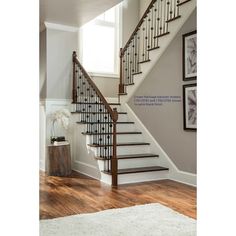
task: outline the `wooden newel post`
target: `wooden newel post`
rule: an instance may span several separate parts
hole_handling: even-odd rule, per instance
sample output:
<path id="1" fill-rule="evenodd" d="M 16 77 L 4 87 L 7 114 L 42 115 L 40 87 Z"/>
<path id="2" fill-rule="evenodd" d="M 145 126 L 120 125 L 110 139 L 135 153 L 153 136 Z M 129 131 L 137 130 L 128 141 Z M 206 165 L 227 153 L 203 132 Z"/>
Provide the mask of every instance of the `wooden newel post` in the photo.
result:
<path id="1" fill-rule="evenodd" d="M 120 48 L 120 80 L 119 89 L 119 93 L 124 93 L 124 89 L 123 78 L 123 64 L 122 60 L 123 54 L 123 50 L 124 49 Z"/>
<path id="2" fill-rule="evenodd" d="M 77 91 L 76 76 L 76 64 L 75 62 L 77 55 L 75 51 L 73 51 L 72 62 L 73 60 L 73 82 L 72 97 L 73 103 L 76 103 L 77 101 Z"/>
<path id="3" fill-rule="evenodd" d="M 111 162 L 112 179 L 112 187 L 117 187 L 118 183 L 117 171 L 118 167 L 117 154 L 117 141 L 116 139 L 117 135 L 116 126 L 118 118 L 118 113 L 116 108 L 114 108 L 113 111 L 113 152 Z"/>

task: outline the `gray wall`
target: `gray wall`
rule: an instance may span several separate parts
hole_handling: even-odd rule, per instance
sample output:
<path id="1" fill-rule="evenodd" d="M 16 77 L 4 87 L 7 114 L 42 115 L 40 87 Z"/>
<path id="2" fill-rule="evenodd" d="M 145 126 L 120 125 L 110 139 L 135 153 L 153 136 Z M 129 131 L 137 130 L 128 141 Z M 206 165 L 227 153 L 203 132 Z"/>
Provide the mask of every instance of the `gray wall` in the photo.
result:
<path id="1" fill-rule="evenodd" d="M 70 32 L 52 29 L 47 29 L 47 98 L 56 99 L 71 99 L 72 83 L 72 52 L 77 50 L 78 36 L 77 32 Z"/>
<path id="2" fill-rule="evenodd" d="M 133 110 L 168 155 L 180 170 L 193 173 L 196 173 L 196 132 L 188 132 L 183 130 L 183 107 L 182 102 L 172 103 L 165 103 L 161 106 L 139 106 L 134 104 L 134 97 L 129 102 L 129 104 Z M 182 97 L 182 85 L 187 83 L 182 81 L 182 35 L 196 29 L 196 11 L 194 11 L 179 32 L 152 70 L 133 96 L 170 96 L 173 95 Z"/>
<path id="3" fill-rule="evenodd" d="M 92 77 L 92 78 L 94 82 L 98 88 L 102 93 L 104 97 L 117 97 L 118 91 L 119 79 L 117 78 L 98 77 L 97 77 Z"/>
<path id="4" fill-rule="evenodd" d="M 46 30 L 45 30 L 41 32 L 40 33 L 40 79 L 39 83 L 40 93 L 40 99 L 45 99 L 46 97 Z"/>
<path id="5" fill-rule="evenodd" d="M 131 35 L 138 23 L 139 19 L 139 6 L 140 8 L 139 1 L 137 0 L 124 0 L 123 3 L 122 17 L 123 19 L 122 26 L 123 30 L 122 35 L 122 47 L 126 44 Z"/>
<path id="6" fill-rule="evenodd" d="M 140 7 L 139 12 L 139 18 L 141 18 L 149 5 L 151 2 L 151 0 L 139 0 Z"/>

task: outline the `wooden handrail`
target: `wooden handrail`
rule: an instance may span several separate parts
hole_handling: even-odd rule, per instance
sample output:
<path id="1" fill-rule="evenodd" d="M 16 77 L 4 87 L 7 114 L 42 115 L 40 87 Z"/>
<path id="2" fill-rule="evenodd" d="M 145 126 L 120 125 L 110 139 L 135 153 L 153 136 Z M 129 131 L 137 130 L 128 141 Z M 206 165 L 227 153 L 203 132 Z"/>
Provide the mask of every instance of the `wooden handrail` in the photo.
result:
<path id="1" fill-rule="evenodd" d="M 99 97 L 106 108 L 109 114 L 110 114 L 113 121 L 114 122 L 116 122 L 118 119 L 118 113 L 112 110 L 112 109 L 100 91 L 92 80 L 91 78 L 85 70 L 79 61 L 77 57 L 77 55 L 75 51 L 73 53 L 73 62 L 77 64 L 80 68 L 80 69 L 90 85 L 95 91 L 96 93 Z"/>
<path id="2" fill-rule="evenodd" d="M 136 34 L 143 22 L 143 21 L 146 17 L 153 5 L 157 0 L 152 0 L 147 9 L 144 13 L 138 24 L 133 32 L 130 37 L 126 44 L 123 48 L 121 52 L 121 55 L 124 55 L 125 52 L 133 38 L 135 34 Z"/>
<path id="3" fill-rule="evenodd" d="M 113 131 L 112 140 L 113 138 L 112 148 L 112 152 L 106 157 L 110 158 L 111 167 L 110 169 L 112 176 L 112 187 L 117 187 L 118 183 L 118 179 L 117 175 L 118 171 L 117 170 L 118 166 L 117 159 L 117 132 L 116 128 L 118 117 L 118 113 L 116 108 L 112 109 L 106 100 L 89 75 L 78 60 L 76 52 L 74 50 L 73 55 L 73 88 L 72 93 L 73 99 L 73 103 L 78 104 L 77 97 L 78 99 L 77 92 L 77 83 L 76 74 L 79 70 L 83 75 L 83 77 L 88 83 L 94 91 L 96 95 L 100 100 L 103 106 L 104 106 L 112 121 Z M 106 131 L 104 131 L 105 138 L 107 141 L 107 135 L 105 135 Z M 109 141 L 107 144 L 108 144 L 109 147 Z M 107 117 L 104 118 L 107 119 Z M 78 68 L 75 67 L 77 66 Z"/>

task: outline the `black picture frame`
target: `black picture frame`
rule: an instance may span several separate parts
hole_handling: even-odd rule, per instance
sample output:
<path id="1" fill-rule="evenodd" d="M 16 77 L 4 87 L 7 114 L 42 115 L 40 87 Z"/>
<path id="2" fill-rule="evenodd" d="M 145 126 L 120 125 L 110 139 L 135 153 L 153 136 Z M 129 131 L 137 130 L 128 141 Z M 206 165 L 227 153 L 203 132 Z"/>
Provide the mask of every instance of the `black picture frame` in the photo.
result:
<path id="1" fill-rule="evenodd" d="M 182 57 L 183 63 L 183 80 L 186 81 L 196 80 L 197 78 L 197 32 L 196 30 L 182 35 L 183 44 L 182 42 L 183 49 L 183 53 Z"/>
<path id="2" fill-rule="evenodd" d="M 193 84 L 191 84 L 183 85 L 183 110 L 184 130 L 192 131 L 196 131 L 197 129 L 197 84 L 195 83 Z"/>

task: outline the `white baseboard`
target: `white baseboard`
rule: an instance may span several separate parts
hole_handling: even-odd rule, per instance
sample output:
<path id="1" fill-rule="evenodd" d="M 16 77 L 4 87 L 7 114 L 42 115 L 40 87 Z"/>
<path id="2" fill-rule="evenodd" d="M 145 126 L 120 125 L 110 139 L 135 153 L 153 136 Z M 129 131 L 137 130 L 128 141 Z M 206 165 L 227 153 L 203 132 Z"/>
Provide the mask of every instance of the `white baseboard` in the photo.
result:
<path id="1" fill-rule="evenodd" d="M 45 172 L 45 164 L 44 160 L 40 160 L 39 166 L 40 170 Z"/>
<path id="2" fill-rule="evenodd" d="M 90 177 L 95 179 L 100 180 L 101 178 L 101 174 L 99 170 L 94 166 L 80 161 L 73 161 L 72 164 L 72 169 L 75 171 Z"/>
<path id="3" fill-rule="evenodd" d="M 175 172 L 173 172 L 169 174 L 169 179 L 171 179 L 171 180 L 185 184 L 196 187 L 197 185 L 197 175 L 192 173 L 182 171 L 178 170 Z"/>

